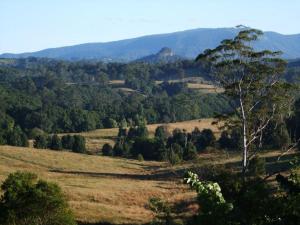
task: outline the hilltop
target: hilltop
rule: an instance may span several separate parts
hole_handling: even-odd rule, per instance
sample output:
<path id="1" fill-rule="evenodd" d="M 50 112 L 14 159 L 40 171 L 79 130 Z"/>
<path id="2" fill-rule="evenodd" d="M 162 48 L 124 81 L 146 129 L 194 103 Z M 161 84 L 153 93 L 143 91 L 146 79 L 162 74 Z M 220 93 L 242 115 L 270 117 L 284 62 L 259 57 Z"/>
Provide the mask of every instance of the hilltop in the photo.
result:
<path id="1" fill-rule="evenodd" d="M 222 40 L 234 37 L 240 30 L 235 28 L 201 28 L 165 34 L 158 34 L 123 40 L 103 43 L 87 43 L 71 46 L 47 49 L 35 52 L 18 54 L 4 54 L 0 55 L 1 58 L 39 57 L 62 59 L 70 60 L 91 59 L 107 61 L 122 61 L 124 62 L 133 61 L 152 54 L 156 54 L 161 48 L 166 47 L 171 48 L 175 54 L 185 58 L 193 58 L 206 49 L 216 47 Z M 265 32 L 265 34 L 255 46 L 258 49 L 280 50 L 284 53 L 284 57 L 291 59 L 300 57 L 300 34 L 290 35 L 285 35 L 274 32 Z"/>
<path id="2" fill-rule="evenodd" d="M 143 57 L 135 61 L 139 62 L 154 63 L 168 63 L 178 61 L 183 59 L 183 58 L 175 54 L 173 50 L 169 48 L 165 47 L 164 46 L 158 53 Z"/>

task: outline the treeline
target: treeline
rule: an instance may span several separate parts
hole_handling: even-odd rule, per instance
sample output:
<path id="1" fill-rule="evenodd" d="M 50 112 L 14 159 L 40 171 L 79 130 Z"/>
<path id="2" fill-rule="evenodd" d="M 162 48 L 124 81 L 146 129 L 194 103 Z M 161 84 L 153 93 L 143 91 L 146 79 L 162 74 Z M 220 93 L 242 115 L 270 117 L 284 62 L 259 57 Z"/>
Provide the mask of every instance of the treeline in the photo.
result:
<path id="1" fill-rule="evenodd" d="M 65 149 L 66 150 L 70 150 L 77 153 L 86 153 L 86 142 L 84 137 L 80 135 L 64 135 L 60 138 L 57 134 L 49 136 L 51 135 L 40 134 L 35 137 L 34 142 L 34 147 L 40 149 L 44 149 L 61 150 Z"/>
<path id="2" fill-rule="evenodd" d="M 156 128 L 154 138 L 149 138 L 149 133 L 146 126 L 142 124 L 143 125 L 127 128 L 119 128 L 118 137 L 115 145 L 105 144 L 102 149 L 102 154 L 106 156 L 114 156 L 139 159 L 140 160 L 150 160 L 167 161 L 172 164 L 176 164 L 186 160 L 191 160 L 196 159 L 198 154 L 211 149 L 217 149 L 231 151 L 239 151 L 242 146 L 242 130 L 239 128 L 235 128 L 228 130 L 222 132 L 218 140 L 211 129 L 199 130 L 197 127 L 190 133 L 180 129 L 175 129 L 171 134 L 168 130 L 166 126 L 160 126 Z M 290 145 L 296 138 L 300 139 L 300 110 L 299 112 L 300 100 L 296 104 L 298 111 L 296 111 L 295 116 L 283 123 L 272 121 L 268 126 L 262 138 L 262 144 L 261 149 L 280 149 Z"/>
<path id="3" fill-rule="evenodd" d="M 103 145 L 102 152 L 104 156 L 115 156 L 131 158 L 135 158 L 141 160 L 147 160 L 168 161 L 172 164 L 176 164 L 184 160 L 190 160 L 195 159 L 198 153 L 210 146 L 215 146 L 216 139 L 213 133 L 210 129 L 205 129 L 201 131 L 197 128 L 192 132 L 188 134 L 185 130 L 175 129 L 171 134 L 165 126 L 160 126 L 156 129 L 154 138 L 149 138 L 149 133 L 146 126 L 139 126 L 135 127 L 132 127 L 128 129 L 124 128 L 119 128 L 119 131 L 117 141 L 114 146 L 107 144 Z"/>
<path id="4" fill-rule="evenodd" d="M 70 82 L 87 82 L 94 81 L 100 83 L 110 80 L 130 80 L 133 78 L 140 80 L 141 76 L 145 80 L 167 80 L 198 75 L 206 79 L 209 79 L 207 72 L 200 63 L 197 63 L 193 60 L 183 60 L 170 63 L 161 63 L 151 64 L 138 62 L 126 63 L 106 63 L 99 61 L 77 61 L 75 62 L 51 59 L 28 57 L 30 58 L 12 59 L 0 59 L 0 65 L 3 69 L 8 68 L 14 69 L 15 73 L 14 78 L 21 70 L 24 75 L 31 76 L 44 76 L 48 74 L 58 78 L 64 78 L 65 81 Z M 8 76 L 4 77 L 8 80 L 12 78 Z"/>

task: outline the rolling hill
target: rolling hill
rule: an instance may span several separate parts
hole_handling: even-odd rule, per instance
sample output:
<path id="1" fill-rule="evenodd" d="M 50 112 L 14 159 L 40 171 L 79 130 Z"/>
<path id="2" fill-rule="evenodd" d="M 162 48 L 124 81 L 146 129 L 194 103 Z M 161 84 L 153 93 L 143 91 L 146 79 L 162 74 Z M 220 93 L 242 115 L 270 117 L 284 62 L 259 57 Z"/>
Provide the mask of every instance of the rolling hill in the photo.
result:
<path id="1" fill-rule="evenodd" d="M 155 54 L 164 47 L 171 48 L 175 54 L 185 58 L 193 58 L 207 48 L 211 48 L 215 47 L 224 39 L 232 38 L 238 33 L 239 29 L 235 28 L 201 28 L 197 29 L 182 31 L 173 33 L 152 35 L 129 39 L 103 43 L 89 43 L 71 46 L 47 49 L 35 52 L 18 54 L 10 54 L 8 53 L 0 55 L 1 58 L 39 57 L 73 60 L 78 60 L 82 59 L 91 60 L 91 59 L 107 61 L 121 61 L 126 62 L 136 60 L 149 55 Z M 284 52 L 284 57 L 289 59 L 300 58 L 300 34 L 290 35 L 285 35 L 274 32 L 265 32 L 264 37 L 255 45 L 256 49 L 261 49 L 280 50 Z"/>

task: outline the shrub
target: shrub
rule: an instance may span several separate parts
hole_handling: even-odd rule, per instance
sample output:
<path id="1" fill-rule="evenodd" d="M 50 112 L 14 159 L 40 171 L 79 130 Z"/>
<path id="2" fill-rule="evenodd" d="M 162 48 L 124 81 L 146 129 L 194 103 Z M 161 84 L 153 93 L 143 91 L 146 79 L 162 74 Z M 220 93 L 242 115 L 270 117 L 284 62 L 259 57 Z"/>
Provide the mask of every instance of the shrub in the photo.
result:
<path id="1" fill-rule="evenodd" d="M 250 176 L 254 176 L 256 177 L 262 175 L 264 175 L 266 172 L 265 164 L 265 160 L 264 158 L 260 158 L 257 156 L 256 156 L 250 161 L 249 165 L 248 172 Z"/>
<path id="2" fill-rule="evenodd" d="M 131 140 L 138 138 L 147 138 L 149 133 L 148 130 L 146 126 L 139 126 L 137 127 L 131 127 L 128 132 L 128 136 L 127 137 Z"/>
<path id="3" fill-rule="evenodd" d="M 111 145 L 107 143 L 105 143 L 102 148 L 102 154 L 105 156 L 113 156 L 113 149 Z"/>
<path id="4" fill-rule="evenodd" d="M 53 150 L 62 150 L 62 144 L 61 140 L 59 136 L 55 134 L 55 136 L 54 134 L 51 138 L 51 141 L 47 144 L 49 144 L 49 148 Z"/>
<path id="5" fill-rule="evenodd" d="M 119 138 L 124 137 L 128 136 L 127 135 L 127 129 L 125 128 L 119 127 L 118 136 Z"/>
<path id="6" fill-rule="evenodd" d="M 187 143 L 187 133 L 183 130 L 181 130 L 177 128 L 175 129 L 174 129 L 172 134 L 174 135 L 171 137 L 169 137 L 168 142 L 168 146 L 171 146 L 176 143 L 177 144 L 181 146 L 181 147 L 185 147 Z"/>
<path id="7" fill-rule="evenodd" d="M 138 154 L 137 158 L 139 162 L 140 161 L 144 161 L 144 158 L 142 154 Z"/>
<path id="8" fill-rule="evenodd" d="M 211 129 L 204 129 L 201 133 L 201 135 L 197 138 L 196 143 L 197 149 L 203 150 L 207 147 L 210 146 L 214 146 L 216 139 L 214 135 L 214 134 Z"/>
<path id="9" fill-rule="evenodd" d="M 46 149 L 48 146 L 48 137 L 45 135 L 37 135 L 34 140 L 34 148 L 42 149 Z"/>
<path id="10" fill-rule="evenodd" d="M 74 141 L 74 136 L 68 135 L 64 135 L 63 137 L 62 135 L 61 143 L 62 141 L 62 146 L 64 149 L 68 149 L 72 150 L 73 149 Z"/>
<path id="11" fill-rule="evenodd" d="M 73 152 L 80 153 L 84 153 L 86 152 L 85 139 L 83 136 L 78 135 L 74 135 L 74 143 L 72 149 Z"/>
<path id="12" fill-rule="evenodd" d="M 169 225 L 174 224 L 172 220 L 171 213 L 171 209 L 170 205 L 165 202 L 159 198 L 155 197 L 151 198 L 148 200 L 149 207 L 155 214 L 155 218 L 152 222 L 152 224 L 162 224 Z"/>
<path id="13" fill-rule="evenodd" d="M 221 149 L 231 149 L 232 147 L 232 141 L 230 137 L 228 132 L 227 131 L 223 131 L 221 134 L 221 136 L 218 141 Z"/>
<path id="14" fill-rule="evenodd" d="M 130 144 L 126 142 L 122 139 L 120 139 L 120 141 L 119 139 L 115 145 L 114 144 L 113 151 L 113 156 L 129 157 L 131 155 L 130 150 Z"/>
<path id="15" fill-rule="evenodd" d="M 188 143 L 185 149 L 184 150 L 183 155 L 183 159 L 186 160 L 192 160 L 196 158 L 197 158 L 198 152 L 197 154 L 197 150 L 195 146 L 192 142 L 188 142 Z"/>
<path id="16" fill-rule="evenodd" d="M 276 122 L 272 121 L 267 127 L 264 131 L 262 141 L 263 139 L 263 146 L 264 148 L 273 149 L 277 149 L 282 148 L 290 144 L 291 140 L 286 125 L 283 123 L 281 123 L 277 124 Z"/>
<path id="17" fill-rule="evenodd" d="M 219 140 L 218 140 L 221 149 L 236 150 L 240 149 L 240 148 L 242 145 L 242 138 L 241 131 L 239 128 L 235 128 L 230 131 L 223 131 Z"/>
<path id="18" fill-rule="evenodd" d="M 162 157 L 162 150 L 164 146 L 164 144 L 161 140 L 155 139 L 141 138 L 137 138 L 134 142 L 131 149 L 131 154 L 135 157 L 136 157 L 140 154 L 143 155 L 143 156 L 145 160 L 160 160 Z"/>
<path id="19" fill-rule="evenodd" d="M 158 126 L 155 131 L 155 137 L 162 140 L 167 140 L 167 139 L 170 135 L 170 134 L 166 126 Z"/>
<path id="20" fill-rule="evenodd" d="M 116 120 L 111 118 L 106 118 L 108 119 L 105 119 L 103 123 L 105 128 L 114 128 L 118 127 L 118 124 Z"/>
<path id="21" fill-rule="evenodd" d="M 179 156 L 180 155 L 173 150 L 174 149 L 169 149 L 167 152 L 166 156 L 166 160 L 172 165 L 174 165 L 179 164 L 182 160 L 183 159 Z"/>
<path id="22" fill-rule="evenodd" d="M 29 145 L 29 143 L 26 134 L 22 131 L 20 127 L 16 127 L 6 133 L 6 144 L 14 146 L 19 146 L 28 147 Z"/>
<path id="23" fill-rule="evenodd" d="M 226 220 L 225 216 L 233 209 L 233 204 L 227 203 L 221 191 L 219 184 L 215 182 L 201 181 L 199 180 L 198 175 L 189 171 L 185 179 L 184 179 L 186 183 L 190 185 L 190 187 L 196 191 L 198 195 L 198 201 L 200 206 L 200 211 L 198 216 L 196 219 L 195 224 L 212 225 L 212 224 L 217 225 L 223 225 Z"/>
<path id="24" fill-rule="evenodd" d="M 0 203 L 0 224 L 5 225 L 11 224 L 28 225 L 37 225 L 35 224 L 44 225 L 75 225 L 76 223 L 61 190 L 58 185 L 48 182 L 42 180 L 38 180 L 36 175 L 28 173 L 15 172 L 17 173 L 10 174 L 1 187 L 3 194 Z"/>

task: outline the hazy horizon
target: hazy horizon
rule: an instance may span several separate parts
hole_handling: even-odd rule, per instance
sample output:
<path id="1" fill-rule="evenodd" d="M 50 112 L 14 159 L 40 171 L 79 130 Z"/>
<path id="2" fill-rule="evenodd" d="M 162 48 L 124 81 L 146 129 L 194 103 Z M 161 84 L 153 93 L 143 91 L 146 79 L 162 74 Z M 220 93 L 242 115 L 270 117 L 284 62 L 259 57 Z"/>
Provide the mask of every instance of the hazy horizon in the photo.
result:
<path id="1" fill-rule="evenodd" d="M 128 1 L 113 0 L 108 2 L 92 0 L 60 0 L 47 1 L 30 0 L 26 1 L 10 0 L 1 0 L 0 5 L 0 21 L 2 21 L 2 34 L 0 38 L 0 53 L 15 53 L 32 52 L 50 48 L 69 46 L 86 43 L 107 42 L 158 34 L 170 33 L 199 28 L 228 28 L 241 24 L 266 31 L 271 31 L 283 34 L 300 34 L 300 27 L 296 24 L 300 19 L 298 11 L 300 7 L 300 1 L 292 0 L 287 4 L 277 1 L 267 0 L 263 2 L 257 0 L 242 4 L 237 0 L 223 0 L 207 2 L 203 1 L 189 0 L 184 2 L 167 0 L 163 1 L 154 0 L 150 1 L 126 0 Z M 234 7 L 227 7 L 234 4 Z"/>

